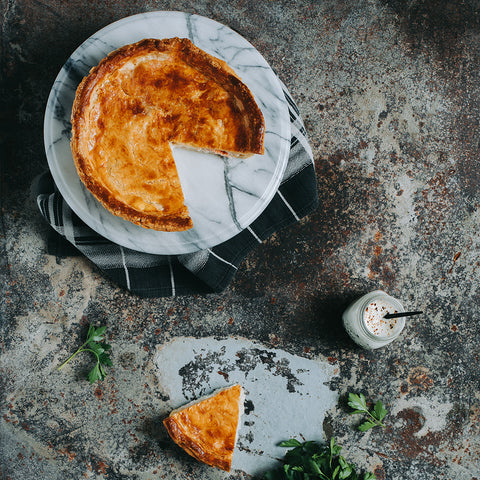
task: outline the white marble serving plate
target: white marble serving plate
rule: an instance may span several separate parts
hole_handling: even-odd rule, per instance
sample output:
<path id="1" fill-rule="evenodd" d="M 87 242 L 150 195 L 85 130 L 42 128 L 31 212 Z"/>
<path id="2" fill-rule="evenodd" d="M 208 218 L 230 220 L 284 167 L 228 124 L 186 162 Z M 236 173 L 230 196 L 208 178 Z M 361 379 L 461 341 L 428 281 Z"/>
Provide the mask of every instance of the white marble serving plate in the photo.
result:
<path id="1" fill-rule="evenodd" d="M 231 238 L 254 221 L 267 206 L 280 184 L 288 158 L 290 146 L 290 124 L 287 104 L 279 81 L 265 60 L 255 48 L 240 35 L 224 25 L 207 18 L 180 12 L 157 11 L 131 16 L 109 25 L 86 40 L 69 58 L 56 78 L 49 97 L 45 113 L 44 136 L 48 164 L 59 191 L 73 211 L 91 228 L 111 241 L 134 250 L 157 254 L 182 254 L 210 248 Z M 173 152 L 185 197 L 194 227 L 186 232 L 160 232 L 140 227 L 113 215 L 104 208 L 83 185 L 77 173 L 70 148 L 70 117 L 76 89 L 82 78 L 110 52 L 124 45 L 146 38 L 170 38 L 175 36 L 188 38 L 201 49 L 226 61 L 237 73 L 252 91 L 265 119 L 265 154 L 253 156 L 247 159 L 235 159 L 177 148 Z"/>

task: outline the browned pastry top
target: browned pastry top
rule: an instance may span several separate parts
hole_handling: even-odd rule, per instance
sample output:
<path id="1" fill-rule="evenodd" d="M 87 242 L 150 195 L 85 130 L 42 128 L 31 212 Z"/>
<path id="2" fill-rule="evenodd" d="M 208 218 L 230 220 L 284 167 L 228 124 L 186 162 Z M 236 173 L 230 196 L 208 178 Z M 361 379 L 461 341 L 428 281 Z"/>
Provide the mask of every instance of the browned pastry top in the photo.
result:
<path id="1" fill-rule="evenodd" d="M 235 385 L 220 391 L 212 396 L 173 412 L 164 420 L 164 424 L 173 440 L 188 453 L 197 459 L 209 465 L 230 471 L 234 449 L 241 405 L 242 389 L 240 385 Z"/>
<path id="2" fill-rule="evenodd" d="M 170 145 L 176 144 L 191 148 L 234 156 L 247 156 L 264 152 L 264 120 L 251 92 L 226 63 L 204 52 L 187 39 L 172 38 L 163 40 L 147 39 L 122 47 L 108 55 L 82 81 L 77 90 L 72 113 L 72 153 L 80 178 L 97 199 L 112 213 L 144 227 L 158 230 L 175 231 L 185 230 L 192 227 Z"/>

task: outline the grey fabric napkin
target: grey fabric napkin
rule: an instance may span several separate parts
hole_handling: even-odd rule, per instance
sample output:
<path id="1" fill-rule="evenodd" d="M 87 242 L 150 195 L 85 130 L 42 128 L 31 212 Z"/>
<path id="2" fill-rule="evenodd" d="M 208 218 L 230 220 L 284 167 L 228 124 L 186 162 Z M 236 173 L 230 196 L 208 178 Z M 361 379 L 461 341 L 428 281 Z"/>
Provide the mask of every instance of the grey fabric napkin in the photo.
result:
<path id="1" fill-rule="evenodd" d="M 135 251 L 116 244 L 99 235 L 80 220 L 67 204 L 58 191 L 49 172 L 38 178 L 34 187 L 40 212 L 52 228 L 49 235 L 47 246 L 48 253 L 60 257 L 82 254 L 92 261 L 106 276 L 118 285 L 141 297 L 154 297 L 216 293 L 223 291 L 230 283 L 243 260 L 249 252 L 275 232 L 296 222 L 313 211 L 318 205 L 316 178 L 312 153 L 298 108 L 284 85 L 284 94 L 289 106 L 291 126 L 291 145 L 289 158 L 283 179 L 275 195 L 261 215 L 250 225 L 231 239 L 211 248 L 184 255 L 156 255 Z"/>

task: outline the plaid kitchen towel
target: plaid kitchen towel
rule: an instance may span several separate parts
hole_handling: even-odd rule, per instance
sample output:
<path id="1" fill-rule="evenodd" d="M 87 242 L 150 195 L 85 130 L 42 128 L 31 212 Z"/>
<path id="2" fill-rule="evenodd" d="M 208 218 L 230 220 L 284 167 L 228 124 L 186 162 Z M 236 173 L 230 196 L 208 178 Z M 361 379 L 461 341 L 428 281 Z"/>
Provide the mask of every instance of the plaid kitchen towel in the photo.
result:
<path id="1" fill-rule="evenodd" d="M 291 146 L 289 158 L 283 178 L 276 194 L 261 215 L 250 225 L 231 239 L 211 248 L 184 255 L 158 255 L 139 252 L 120 246 L 101 236 L 84 224 L 68 206 L 58 191 L 50 174 L 46 172 L 38 179 L 34 188 L 39 208 L 43 216 L 53 228 L 48 235 L 47 253 L 61 257 L 82 254 L 92 261 L 107 277 L 120 286 L 141 297 L 155 297 L 214 293 L 223 291 L 232 280 L 242 261 L 250 251 L 276 231 L 296 222 L 313 211 L 318 206 L 318 198 L 313 157 L 303 122 L 298 109 L 284 85 L 284 93 L 289 106 L 291 126 Z"/>

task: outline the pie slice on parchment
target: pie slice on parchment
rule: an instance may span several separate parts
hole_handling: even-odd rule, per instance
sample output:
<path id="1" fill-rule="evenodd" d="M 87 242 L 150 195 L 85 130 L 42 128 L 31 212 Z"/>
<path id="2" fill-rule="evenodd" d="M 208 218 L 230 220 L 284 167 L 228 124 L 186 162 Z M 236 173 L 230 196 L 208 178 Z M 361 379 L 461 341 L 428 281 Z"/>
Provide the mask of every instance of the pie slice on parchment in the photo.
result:
<path id="1" fill-rule="evenodd" d="M 110 212 L 145 228 L 167 231 L 180 231 L 190 229 L 192 225 L 170 146 L 171 144 L 224 155 L 245 157 L 264 153 L 264 118 L 249 89 L 225 62 L 206 53 L 187 39 L 172 38 L 163 40 L 147 39 L 120 48 L 111 53 L 89 72 L 77 89 L 72 114 L 72 128 L 71 149 L 79 176 L 87 188 Z"/>
<path id="2" fill-rule="evenodd" d="M 173 411 L 163 422 L 171 438 L 190 455 L 202 462 L 226 471 L 230 471 L 234 449 L 236 441 L 240 417 L 243 412 L 243 388 L 237 384 L 232 386 L 219 390 L 208 396 Z"/>

